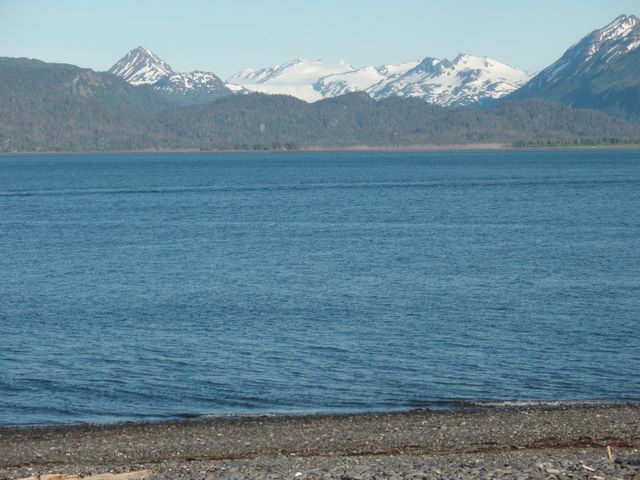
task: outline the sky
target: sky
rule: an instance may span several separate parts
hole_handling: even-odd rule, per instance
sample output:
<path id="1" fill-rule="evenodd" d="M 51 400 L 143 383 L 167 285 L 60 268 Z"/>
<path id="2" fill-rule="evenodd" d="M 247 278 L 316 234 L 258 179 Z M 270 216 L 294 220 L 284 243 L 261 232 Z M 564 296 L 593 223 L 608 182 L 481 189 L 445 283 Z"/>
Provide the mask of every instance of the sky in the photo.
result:
<path id="1" fill-rule="evenodd" d="M 320 1 L 286 0 L 186 0 L 179 1 L 147 0 L 0 0 L 0 56 L 37 58 L 45 61 L 69 63 L 98 70 L 106 70 L 128 51 L 140 45 L 150 48 L 177 71 L 206 70 L 226 78 L 247 67 L 260 68 L 299 58 L 336 62 L 343 59 L 355 67 L 404 62 L 429 57 L 453 59 L 458 53 L 488 56 L 523 70 L 536 71 L 552 63 L 570 46 L 592 30 L 602 27 L 622 13 L 640 15 L 640 0 L 539 0 L 535 1 L 479 0 L 324 0 Z"/>

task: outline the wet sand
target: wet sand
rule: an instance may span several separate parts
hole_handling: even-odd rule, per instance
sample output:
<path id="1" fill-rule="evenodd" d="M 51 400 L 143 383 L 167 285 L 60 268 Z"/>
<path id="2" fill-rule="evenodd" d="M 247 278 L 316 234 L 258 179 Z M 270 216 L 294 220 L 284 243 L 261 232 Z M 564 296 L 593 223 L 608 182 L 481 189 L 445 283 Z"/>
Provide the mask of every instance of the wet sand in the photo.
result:
<path id="1" fill-rule="evenodd" d="M 322 479 L 415 478 L 612 478 L 640 480 L 640 405 L 591 405 L 583 406 L 539 407 L 439 412 L 420 411 L 382 414 L 211 418 L 171 422 L 106 425 L 84 425 L 53 427 L 0 428 L 0 479 L 14 479 L 50 473 L 90 474 L 148 469 L 153 472 L 151 478 L 211 479 L 216 478 L 317 478 Z"/>

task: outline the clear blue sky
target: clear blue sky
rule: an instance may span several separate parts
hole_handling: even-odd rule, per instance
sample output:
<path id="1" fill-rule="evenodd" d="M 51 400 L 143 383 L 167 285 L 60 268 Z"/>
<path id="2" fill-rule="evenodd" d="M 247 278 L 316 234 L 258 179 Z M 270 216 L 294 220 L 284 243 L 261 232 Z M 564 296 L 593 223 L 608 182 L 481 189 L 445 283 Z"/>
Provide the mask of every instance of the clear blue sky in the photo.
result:
<path id="1" fill-rule="evenodd" d="M 140 0 L 0 0 L 0 56 L 22 56 L 56 62 L 64 62 L 105 71 L 130 49 L 143 45 L 153 50 L 177 71 L 200 69 L 212 71 L 225 78 L 247 66 L 262 67 L 300 57 L 330 61 L 346 60 L 355 67 L 409 61 L 427 56 L 452 58 L 459 52 L 489 56 L 522 69 L 537 70 L 557 59 L 565 49 L 589 32 L 606 24 L 621 13 L 640 15 L 640 0 L 546 0 L 528 1 L 506 0 L 392 0 L 324 0 L 320 1 L 290 0 L 186 0 L 180 1 Z"/>

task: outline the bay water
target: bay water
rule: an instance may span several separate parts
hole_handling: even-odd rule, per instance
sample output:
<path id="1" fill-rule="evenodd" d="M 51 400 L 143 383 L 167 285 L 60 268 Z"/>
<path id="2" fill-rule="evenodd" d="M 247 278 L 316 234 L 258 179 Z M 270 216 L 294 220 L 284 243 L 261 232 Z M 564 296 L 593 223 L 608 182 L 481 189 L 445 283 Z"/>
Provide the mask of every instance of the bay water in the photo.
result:
<path id="1" fill-rule="evenodd" d="M 539 401 L 640 401 L 640 150 L 568 151 L 412 152 L 42 155 L 0 157 L 0 425 L 135 421 L 197 415 L 384 411 L 455 406 L 478 402 Z"/>

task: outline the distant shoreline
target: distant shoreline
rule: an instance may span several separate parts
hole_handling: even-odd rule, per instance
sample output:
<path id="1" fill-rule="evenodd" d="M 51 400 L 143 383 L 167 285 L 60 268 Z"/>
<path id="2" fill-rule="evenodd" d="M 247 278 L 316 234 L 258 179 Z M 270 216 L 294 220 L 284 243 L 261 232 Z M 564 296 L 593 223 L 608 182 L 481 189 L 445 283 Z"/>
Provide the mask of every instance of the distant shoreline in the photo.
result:
<path id="1" fill-rule="evenodd" d="M 362 145 L 347 147 L 307 147 L 289 150 L 281 149 L 226 149 L 211 150 L 189 149 L 163 149 L 84 151 L 45 151 L 23 152 L 0 152 L 0 157 L 31 156 L 47 155 L 52 156 L 75 155 L 121 155 L 134 154 L 138 155 L 169 154 L 233 154 L 310 153 L 356 153 L 360 152 L 383 153 L 402 153 L 458 152 L 513 151 L 581 151 L 636 150 L 640 149 L 640 144 L 579 146 L 526 146 L 520 147 L 504 144 L 455 144 L 453 145 L 419 145 L 396 147 L 392 146 L 378 147 Z"/>

